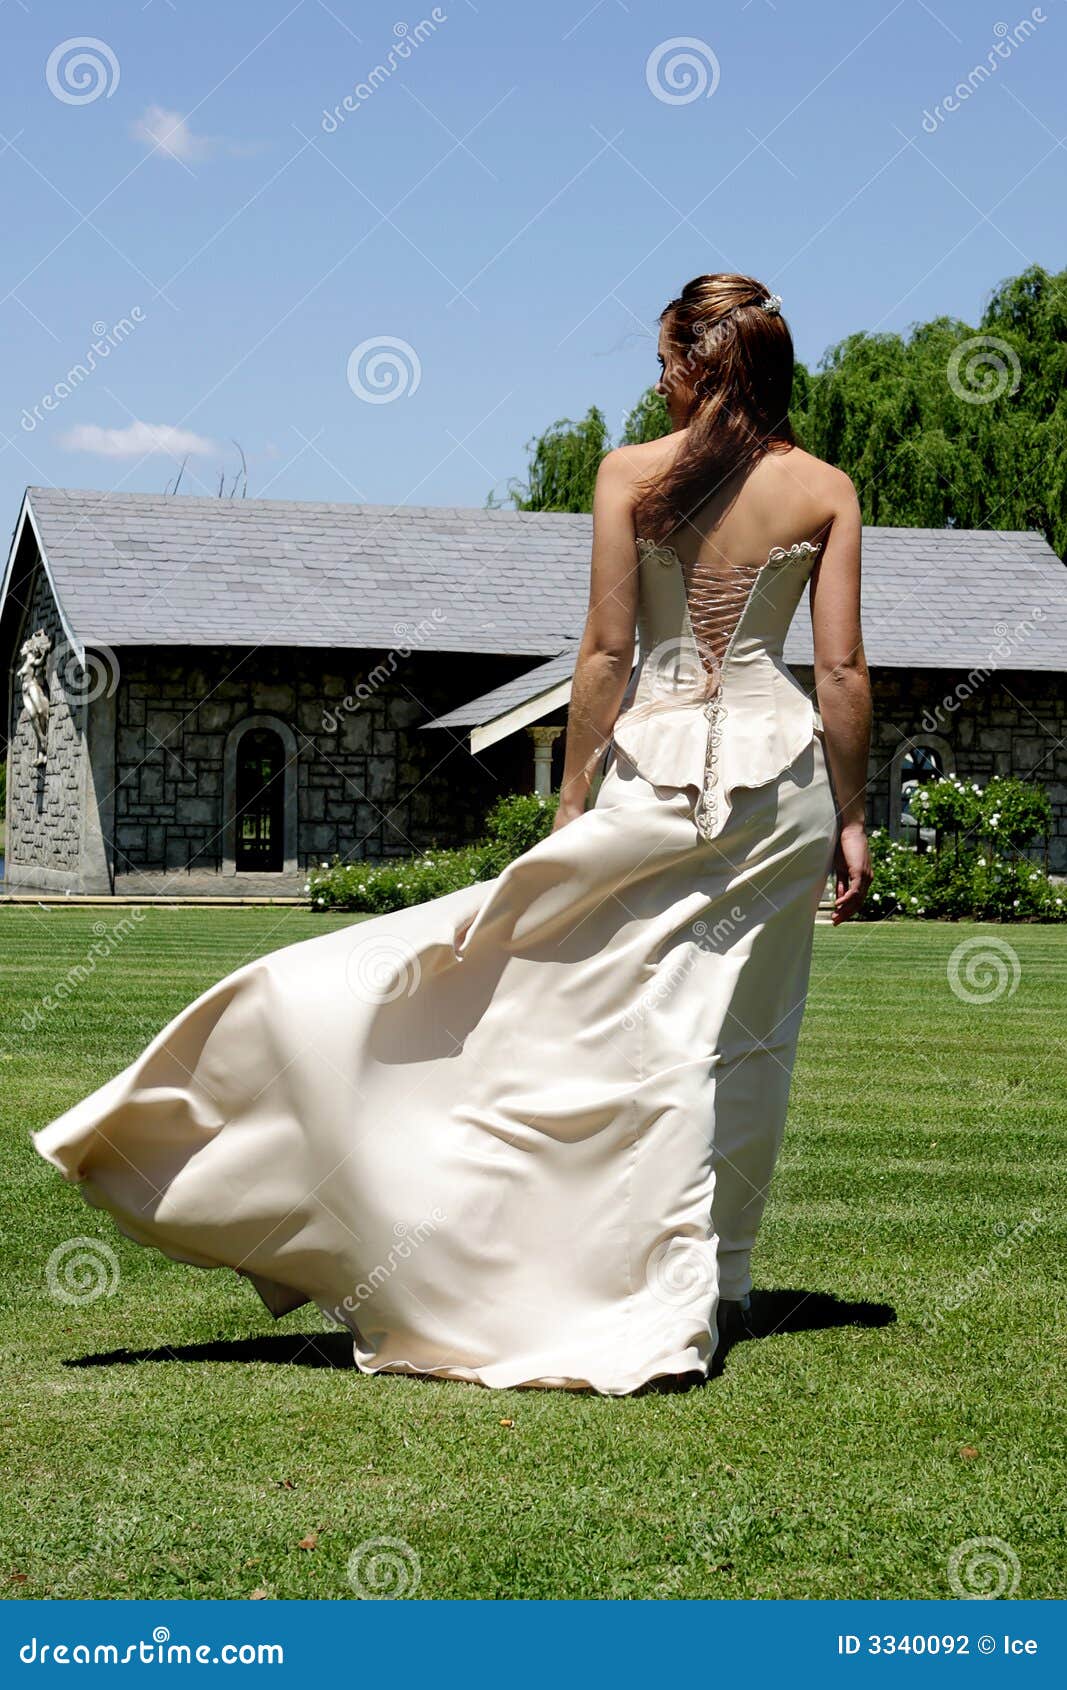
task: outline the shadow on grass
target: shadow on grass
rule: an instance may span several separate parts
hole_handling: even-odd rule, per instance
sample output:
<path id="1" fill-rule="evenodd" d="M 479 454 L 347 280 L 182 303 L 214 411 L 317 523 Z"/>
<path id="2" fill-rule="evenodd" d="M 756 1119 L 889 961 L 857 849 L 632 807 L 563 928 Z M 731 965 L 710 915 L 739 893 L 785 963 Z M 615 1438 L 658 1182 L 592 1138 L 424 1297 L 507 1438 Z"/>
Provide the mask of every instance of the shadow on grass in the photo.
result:
<path id="1" fill-rule="evenodd" d="M 101 1367 L 158 1362 L 217 1362 L 260 1363 L 349 1370 L 355 1367 L 351 1335 L 341 1332 L 271 1335 L 154 1348 L 138 1351 L 122 1349 L 69 1359 L 63 1365 L 73 1368 Z M 790 1290 L 753 1292 L 750 1319 L 751 1337 L 742 1341 L 760 1340 L 775 1336 L 849 1326 L 879 1329 L 896 1321 L 895 1310 L 888 1304 L 843 1301 L 825 1293 Z M 706 1383 L 702 1375 L 694 1374 L 652 1381 L 637 1394 L 691 1389 Z M 724 1343 L 718 1348 L 710 1378 L 719 1376 L 733 1343 Z M 440 1384 L 444 1382 L 426 1378 L 425 1383 Z"/>
<path id="2" fill-rule="evenodd" d="M 749 1322 L 753 1337 L 760 1339 L 779 1335 L 851 1326 L 879 1328 L 895 1323 L 896 1310 L 890 1304 L 846 1301 L 827 1293 L 782 1289 L 752 1292 Z"/>
<path id="3" fill-rule="evenodd" d="M 341 1332 L 266 1335 L 238 1339 L 159 1347 L 138 1351 L 122 1349 L 69 1359 L 63 1365 L 74 1368 L 115 1366 L 155 1362 L 220 1362 L 265 1363 L 316 1368 L 355 1369 L 352 1335 Z"/>
<path id="4" fill-rule="evenodd" d="M 896 1322 L 896 1311 L 890 1304 L 844 1301 L 827 1293 L 788 1289 L 752 1292 L 747 1334 L 721 1340 L 717 1348 L 708 1378 L 695 1374 L 653 1380 L 638 1393 L 671 1393 L 698 1388 L 712 1382 L 721 1376 L 730 1353 L 736 1345 L 783 1335 L 845 1327 L 880 1328 Z"/>

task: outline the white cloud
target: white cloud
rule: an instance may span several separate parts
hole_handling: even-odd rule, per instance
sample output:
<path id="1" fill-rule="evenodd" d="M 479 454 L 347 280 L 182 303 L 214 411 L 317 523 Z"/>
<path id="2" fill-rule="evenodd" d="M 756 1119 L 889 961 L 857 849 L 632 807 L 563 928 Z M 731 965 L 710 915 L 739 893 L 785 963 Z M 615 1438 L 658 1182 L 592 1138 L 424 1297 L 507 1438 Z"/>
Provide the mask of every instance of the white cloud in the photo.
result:
<path id="1" fill-rule="evenodd" d="M 110 458 L 128 458 L 159 454 L 180 458 L 185 456 L 210 455 L 219 451 L 216 443 L 191 431 L 174 426 L 136 421 L 124 428 L 105 428 L 98 425 L 78 425 L 60 437 L 60 444 L 69 450 L 88 452 Z"/>
<path id="2" fill-rule="evenodd" d="M 194 133 L 187 120 L 180 112 L 169 110 L 157 105 L 150 105 L 132 126 L 132 134 L 154 150 L 182 162 L 191 162 L 221 151 L 233 157 L 251 156 L 260 150 L 259 144 L 233 142 L 221 137 L 213 137 Z"/>
<path id="3" fill-rule="evenodd" d="M 132 126 L 134 136 L 153 148 L 181 161 L 187 161 L 205 156 L 211 149 L 212 144 L 209 138 L 193 134 L 186 119 L 181 113 L 168 110 L 157 105 L 150 105 Z"/>

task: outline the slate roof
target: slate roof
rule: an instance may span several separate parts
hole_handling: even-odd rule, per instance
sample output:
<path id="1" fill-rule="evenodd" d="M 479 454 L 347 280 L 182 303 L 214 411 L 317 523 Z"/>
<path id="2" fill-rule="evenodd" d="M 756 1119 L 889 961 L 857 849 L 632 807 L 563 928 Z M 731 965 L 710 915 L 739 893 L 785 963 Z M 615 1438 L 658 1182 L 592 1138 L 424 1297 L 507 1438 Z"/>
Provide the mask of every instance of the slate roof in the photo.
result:
<path id="1" fill-rule="evenodd" d="M 571 679 L 573 675 L 579 641 L 575 638 L 556 656 L 515 678 L 425 724 L 425 728 L 446 728 L 453 729 L 477 727 L 494 720 L 532 699 Z"/>
<path id="2" fill-rule="evenodd" d="M 550 656 L 581 623 L 587 602 L 591 518 L 584 516 L 428 507 L 387 507 L 86 492 L 30 487 L 29 503 L 68 626 L 82 645 L 215 644 L 369 648 L 410 644 L 424 650 Z"/>
<path id="3" fill-rule="evenodd" d="M 369 648 L 408 644 L 426 650 L 560 657 L 580 637 L 588 598 L 589 516 L 429 507 L 387 507 L 86 492 L 32 487 L 26 495 L 68 627 L 81 645 L 216 644 Z M 868 661 L 873 666 L 960 669 L 996 662 L 998 641 L 1009 640 L 1001 667 L 1058 672 L 1067 671 L 1067 570 L 1038 533 L 871 527 L 864 530 L 863 624 Z M 802 605 L 786 644 L 787 663 L 812 663 L 810 622 Z"/>

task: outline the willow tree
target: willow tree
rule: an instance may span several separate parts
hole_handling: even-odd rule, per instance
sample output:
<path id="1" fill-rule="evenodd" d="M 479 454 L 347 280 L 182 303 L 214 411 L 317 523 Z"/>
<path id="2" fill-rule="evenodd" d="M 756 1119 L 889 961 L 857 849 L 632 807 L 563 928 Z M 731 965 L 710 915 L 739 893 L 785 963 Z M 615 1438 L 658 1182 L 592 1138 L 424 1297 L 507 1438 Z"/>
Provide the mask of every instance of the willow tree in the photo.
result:
<path id="1" fill-rule="evenodd" d="M 507 494 L 516 509 L 531 511 L 587 512 L 591 510 L 594 485 L 599 464 L 612 445 L 603 413 L 594 406 L 581 421 L 559 420 L 528 445 L 529 461 L 525 483 L 512 482 Z"/>
<path id="2" fill-rule="evenodd" d="M 808 449 L 845 469 L 856 483 L 866 522 L 887 525 L 1005 529 L 1036 528 L 1062 556 L 1067 552 L 1067 387 L 1067 271 L 1053 276 L 1036 265 L 996 289 L 977 327 L 947 316 L 914 327 L 906 336 L 855 334 L 827 352 L 794 419 L 799 438 Z"/>

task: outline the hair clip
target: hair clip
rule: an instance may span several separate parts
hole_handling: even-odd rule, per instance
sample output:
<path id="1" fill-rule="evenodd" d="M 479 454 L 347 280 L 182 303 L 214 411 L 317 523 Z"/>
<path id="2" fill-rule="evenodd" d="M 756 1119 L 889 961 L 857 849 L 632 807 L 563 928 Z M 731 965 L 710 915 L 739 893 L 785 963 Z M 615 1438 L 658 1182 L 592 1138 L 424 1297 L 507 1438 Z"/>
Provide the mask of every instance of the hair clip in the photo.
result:
<path id="1" fill-rule="evenodd" d="M 765 299 L 758 302 L 762 309 L 769 315 L 779 315 L 783 302 L 781 296 L 772 294 Z"/>

